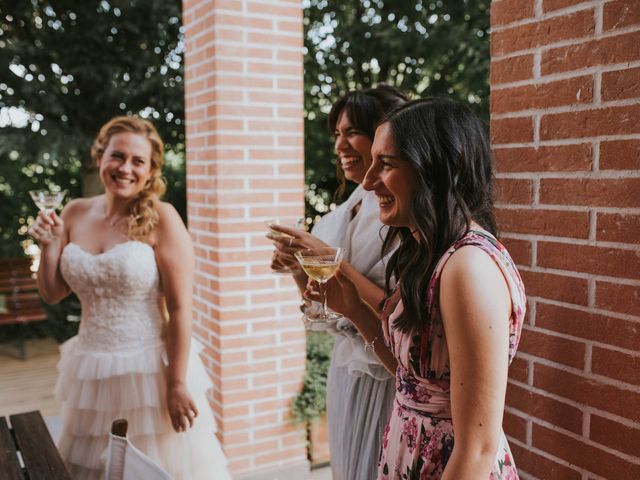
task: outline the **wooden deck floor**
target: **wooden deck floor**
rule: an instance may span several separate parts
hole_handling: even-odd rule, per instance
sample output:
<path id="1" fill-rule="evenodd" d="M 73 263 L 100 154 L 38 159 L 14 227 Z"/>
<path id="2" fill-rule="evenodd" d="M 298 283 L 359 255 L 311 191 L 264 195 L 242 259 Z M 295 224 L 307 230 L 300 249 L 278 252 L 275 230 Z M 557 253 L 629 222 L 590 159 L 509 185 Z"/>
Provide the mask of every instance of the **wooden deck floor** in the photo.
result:
<path id="1" fill-rule="evenodd" d="M 27 361 L 18 359 L 16 349 L 13 345 L 5 344 L 0 344 L 0 415 L 6 415 L 36 410 L 40 410 L 43 416 L 58 416 L 60 412 L 60 406 L 53 396 L 53 390 L 57 375 L 56 367 L 59 357 L 58 344 L 52 339 L 36 339 L 27 342 Z"/>
<path id="2" fill-rule="evenodd" d="M 49 339 L 30 340 L 27 344 L 27 360 L 23 361 L 18 358 L 16 348 L 12 345 L 0 344 L 0 416 L 36 410 L 40 410 L 53 436 L 57 438 L 60 428 L 59 422 L 60 406 L 53 396 L 53 390 L 57 376 L 56 366 L 59 358 L 58 346 L 54 340 Z M 313 470 L 310 474 L 310 480 L 331 480 L 331 472 L 329 467 Z"/>

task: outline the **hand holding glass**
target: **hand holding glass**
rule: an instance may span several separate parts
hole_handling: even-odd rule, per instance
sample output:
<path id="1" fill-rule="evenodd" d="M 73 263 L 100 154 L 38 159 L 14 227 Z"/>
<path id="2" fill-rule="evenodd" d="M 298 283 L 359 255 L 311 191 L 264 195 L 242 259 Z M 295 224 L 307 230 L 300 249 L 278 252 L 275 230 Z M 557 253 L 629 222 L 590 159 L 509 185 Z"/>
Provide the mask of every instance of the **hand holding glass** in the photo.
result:
<path id="1" fill-rule="evenodd" d="M 283 222 L 277 219 L 272 219 L 265 221 L 265 223 L 269 229 L 270 234 L 275 237 L 288 238 L 293 239 L 294 237 L 283 232 L 278 231 L 270 227 L 274 225 L 280 225 L 291 228 L 302 229 L 304 225 L 304 218 L 296 218 L 294 222 L 289 223 Z M 283 266 L 277 268 L 272 268 L 273 274 L 279 274 L 286 275 L 294 273 L 290 268 L 285 265 L 281 265 Z"/>
<path id="2" fill-rule="evenodd" d="M 328 323 L 336 320 L 342 317 L 342 316 L 334 312 L 327 311 L 327 297 L 325 287 L 326 282 L 333 277 L 339 266 L 343 258 L 345 252 L 343 248 L 323 247 L 325 248 L 318 248 L 301 250 L 295 253 L 297 259 L 309 277 L 318 282 L 322 309 L 319 314 L 308 315 L 308 318 L 311 323 Z"/>
<path id="3" fill-rule="evenodd" d="M 62 203 L 66 194 L 66 191 L 32 190 L 29 193 L 36 206 L 38 207 L 39 211 L 48 216 L 62 205 Z M 51 237 L 51 228 L 48 224 L 45 230 L 47 237 Z"/>

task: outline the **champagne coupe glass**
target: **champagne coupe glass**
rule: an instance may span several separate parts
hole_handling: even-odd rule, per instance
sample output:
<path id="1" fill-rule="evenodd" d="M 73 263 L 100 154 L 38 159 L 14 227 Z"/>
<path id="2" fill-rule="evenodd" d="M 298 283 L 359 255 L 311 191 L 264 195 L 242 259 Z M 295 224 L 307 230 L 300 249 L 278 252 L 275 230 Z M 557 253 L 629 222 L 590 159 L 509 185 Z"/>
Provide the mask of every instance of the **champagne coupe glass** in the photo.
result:
<path id="1" fill-rule="evenodd" d="M 294 238 L 289 235 L 271 228 L 274 225 L 280 225 L 291 228 L 302 229 L 304 225 L 304 218 L 298 217 L 293 222 L 289 222 L 282 221 L 278 219 L 270 219 L 265 221 L 271 235 L 275 237 L 288 238 Z M 272 269 L 272 272 L 277 275 L 287 275 L 295 273 L 288 267 L 284 265 L 276 269 Z"/>
<path id="2" fill-rule="evenodd" d="M 29 193 L 32 199 L 40 211 L 47 213 L 53 212 L 60 207 L 67 191 L 54 191 L 54 192 L 47 190 L 31 190 Z"/>
<path id="3" fill-rule="evenodd" d="M 306 273 L 314 280 L 318 282 L 321 301 L 321 312 L 307 315 L 308 320 L 311 324 L 318 323 L 326 324 L 334 322 L 343 316 L 327 310 L 327 297 L 325 289 L 325 285 L 328 280 L 333 277 L 339 266 L 346 251 L 342 248 L 324 247 L 322 248 L 305 249 L 294 253 L 297 259 Z"/>
<path id="4" fill-rule="evenodd" d="M 57 189 L 55 190 L 33 190 L 29 191 L 30 196 L 39 210 L 46 213 L 50 213 L 58 209 L 61 205 L 67 192 L 62 190 Z M 51 233 L 51 229 L 48 225 L 46 229 L 49 235 Z"/>

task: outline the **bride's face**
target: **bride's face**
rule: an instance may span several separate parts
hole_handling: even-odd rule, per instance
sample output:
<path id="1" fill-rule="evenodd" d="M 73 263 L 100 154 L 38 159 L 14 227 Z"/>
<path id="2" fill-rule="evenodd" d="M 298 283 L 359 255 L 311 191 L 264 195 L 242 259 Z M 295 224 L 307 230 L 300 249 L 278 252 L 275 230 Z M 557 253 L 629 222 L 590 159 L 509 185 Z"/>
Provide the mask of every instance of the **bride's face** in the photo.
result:
<path id="1" fill-rule="evenodd" d="M 151 176 L 151 157 L 152 149 L 151 144 L 145 136 L 130 132 L 122 132 L 112 135 L 106 148 L 98 162 L 100 178 L 107 192 L 117 197 L 124 198 L 133 198 L 143 190 Z"/>

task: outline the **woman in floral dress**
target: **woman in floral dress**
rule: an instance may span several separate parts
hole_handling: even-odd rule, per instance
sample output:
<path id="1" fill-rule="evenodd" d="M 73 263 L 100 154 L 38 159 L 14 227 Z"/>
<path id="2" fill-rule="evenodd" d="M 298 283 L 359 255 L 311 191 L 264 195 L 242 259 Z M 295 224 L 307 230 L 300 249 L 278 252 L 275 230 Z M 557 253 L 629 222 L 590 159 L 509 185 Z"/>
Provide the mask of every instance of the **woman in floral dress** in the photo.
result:
<path id="1" fill-rule="evenodd" d="M 509 365 L 516 352 L 527 302 L 520 276 L 505 248 L 495 238 L 496 227 L 492 209 L 492 169 L 488 142 L 481 122 L 467 107 L 445 99 L 424 99 L 411 102 L 391 113 L 376 130 L 372 151 L 373 161 L 362 185 L 378 196 L 381 222 L 392 227 L 386 241 L 402 240 L 389 262 L 386 274 L 387 298 L 380 318 L 358 295 L 356 287 L 344 272 L 338 272 L 328 296 L 332 308 L 348 316 L 360 331 L 368 348 L 376 352 L 387 367 L 396 370 L 396 396 L 391 417 L 385 431 L 378 469 L 378 479 L 441 479 L 450 480 L 519 478 L 501 426 Z M 307 296 L 317 298 L 317 291 L 312 287 Z M 393 291 L 389 288 L 393 278 L 399 279 Z"/>

